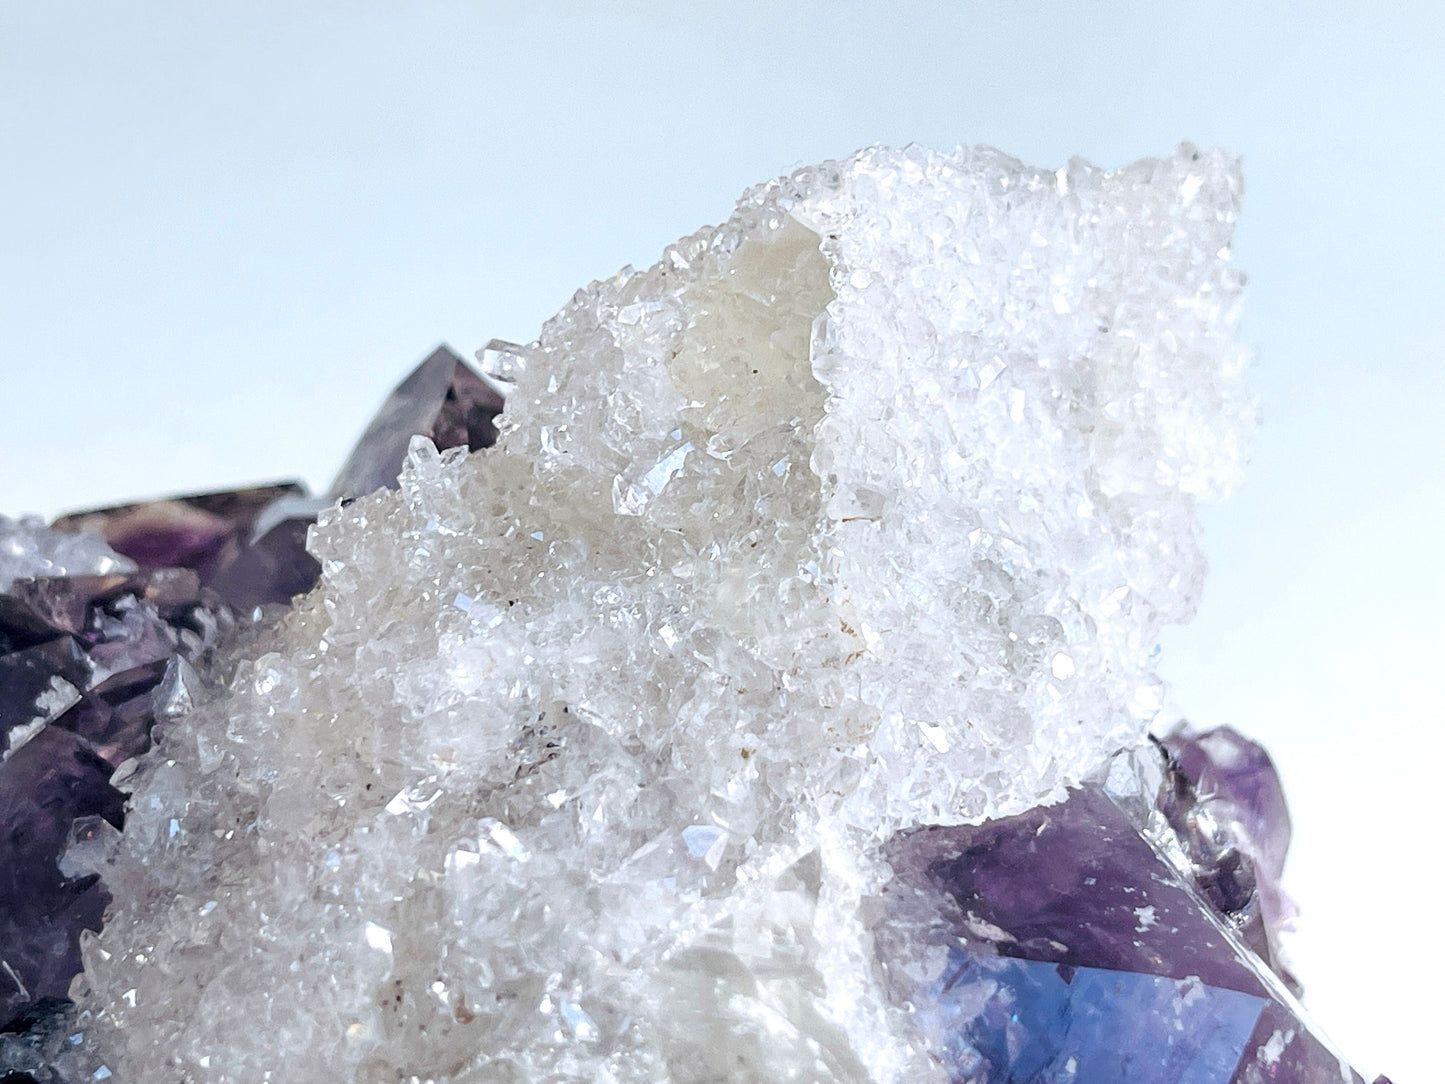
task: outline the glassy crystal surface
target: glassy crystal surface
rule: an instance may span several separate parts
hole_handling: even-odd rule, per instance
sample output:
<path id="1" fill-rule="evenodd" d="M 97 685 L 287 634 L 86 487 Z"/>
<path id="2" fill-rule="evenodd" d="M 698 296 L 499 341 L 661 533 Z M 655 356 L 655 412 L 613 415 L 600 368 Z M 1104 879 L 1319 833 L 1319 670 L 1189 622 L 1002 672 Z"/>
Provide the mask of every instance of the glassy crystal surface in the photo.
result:
<path id="1" fill-rule="evenodd" d="M 57 530 L 96 532 L 143 569 L 186 568 L 198 573 L 201 582 L 243 613 L 263 603 L 288 601 L 296 591 L 309 589 L 320 569 L 304 551 L 304 531 L 315 511 L 311 508 L 301 528 L 302 543 L 285 547 L 294 535 L 283 532 L 271 539 L 273 509 L 306 500 L 306 488 L 295 481 L 272 485 L 126 504 L 67 515 L 55 520 Z"/>
<path id="2" fill-rule="evenodd" d="M 887 916 L 877 929 L 877 951 L 898 998 L 912 1007 L 914 1022 L 943 1057 L 951 1079 L 961 1081 L 1076 1081 L 1088 1084 L 1236 1084 L 1265 1080 L 1282 1084 L 1354 1084 L 1361 1079 L 1313 1032 L 1293 996 L 1243 940 L 1235 915 L 1211 903 L 1214 867 L 1199 864 L 1160 824 L 1158 812 L 1198 792 L 1162 763 L 1162 752 L 1146 749 L 1119 757 L 1110 769 L 1057 804 L 975 826 L 929 827 L 899 834 L 884 852 L 898 879 L 886 889 Z M 1226 770 L 1243 784 L 1244 770 L 1236 763 L 1211 761 L 1186 738 L 1202 776 Z M 1246 845 L 1230 824 L 1217 837 L 1224 845 Z"/>
<path id="3" fill-rule="evenodd" d="M 78 939 L 82 929 L 98 930 L 107 895 L 97 876 L 118 848 L 122 797 L 109 783 L 111 772 L 148 746 L 153 726 L 189 712 L 200 680 L 194 669 L 234 620 L 227 606 L 244 615 L 265 604 L 282 603 L 314 586 L 321 566 L 305 549 L 306 531 L 329 499 L 311 500 L 298 482 L 134 503 L 62 516 L 50 530 L 33 519 L 0 523 L 0 662 L 0 823 L 8 837 L 0 841 L 0 913 L 1 1027 L 29 1033 L 64 996 L 79 965 Z M 353 454 L 353 462 L 383 463 L 400 427 L 431 435 L 445 447 L 480 447 L 496 439 L 491 424 L 501 397 L 443 346 L 403 383 Z M 25 1064 L 38 1047 L 26 1040 L 11 1040 L 0 1055 L 18 1050 Z"/>
<path id="4" fill-rule="evenodd" d="M 672 245 L 657 265 L 588 286 L 527 347 L 488 346 L 489 377 L 510 384 L 497 447 L 483 462 L 419 436 L 405 443 L 397 484 L 323 512 L 309 538 L 322 583 L 254 644 L 227 692 L 178 717 L 126 781 L 132 810 L 114 858 L 94 847 L 115 897 L 104 932 L 86 943 L 86 1047 L 125 1078 L 433 1080 L 948 1080 L 954 1065 L 898 999 L 874 948 L 893 876 L 885 848 L 894 835 L 1026 814 L 1092 776 L 1113 751 L 1139 742 L 1161 703 L 1151 660 L 1163 626 L 1191 617 L 1203 573 L 1195 508 L 1236 481 L 1254 412 L 1232 334 L 1242 281 L 1228 254 L 1241 188 L 1233 159 L 1186 148 L 1109 173 L 1078 161 L 1058 171 L 1033 170 L 994 151 L 869 150 L 749 190 L 728 222 Z M 1259 993 L 1222 982 L 1196 1016 L 1224 1060 Z M 1171 1004 L 1173 974 L 1144 969 L 1148 981 L 1115 1001 Z M 1226 975 L 1247 965 L 1187 956 Z"/>
<path id="5" fill-rule="evenodd" d="M 54 528 L 66 531 L 91 531 L 101 534 L 114 549 L 130 558 L 142 569 L 177 567 L 194 569 L 206 583 L 236 556 L 260 512 L 282 496 L 305 496 L 305 488 L 300 483 L 286 482 L 267 486 L 133 503 L 65 515 L 55 520 Z"/>
<path id="6" fill-rule="evenodd" d="M 200 588 L 196 573 L 182 568 L 154 571 L 17 580 L 0 597 L 0 1029 L 11 1028 L 51 1000 L 64 998 L 80 965 L 79 939 L 83 930 L 98 930 L 108 896 L 96 874 L 114 851 L 114 832 L 124 824 L 124 796 L 110 783 L 115 770 L 148 747 L 154 722 L 180 714 L 197 684 L 189 660 L 202 660 L 231 622 L 223 604 Z"/>
<path id="7" fill-rule="evenodd" d="M 1217 910 L 1228 916 L 1237 933 L 1299 994 L 1299 986 L 1281 958 L 1280 934 L 1292 927 L 1296 908 L 1280 886 L 1292 826 L 1282 786 L 1271 759 L 1262 747 L 1227 726 L 1202 732 L 1181 728 L 1163 740 L 1171 760 L 1170 780 L 1159 805 L 1173 838 L 1188 858 L 1202 893 Z"/>
<path id="8" fill-rule="evenodd" d="M 37 517 L 24 517 L 16 521 L 0 514 L 0 592 L 6 591 L 16 579 L 92 574 L 107 574 L 134 570 L 135 566 L 129 559 L 111 549 L 101 535 L 92 531 L 77 532 L 48 529 Z"/>
<path id="9" fill-rule="evenodd" d="M 284 603 L 315 585 L 321 567 L 306 550 L 306 535 L 318 512 L 332 503 L 396 485 L 409 439 L 423 434 L 442 449 L 487 447 L 496 441 L 494 419 L 502 408 L 502 396 L 445 345 L 440 346 L 393 391 L 356 445 L 327 497 L 310 498 L 304 485 L 294 482 L 134 503 L 66 515 L 54 522 L 59 539 L 102 536 L 111 547 L 142 569 L 190 568 L 228 604 L 243 614 L 266 604 Z M 0 526 L 0 576 L 4 575 L 6 535 Z M 89 552 L 71 540 L 72 563 Z"/>

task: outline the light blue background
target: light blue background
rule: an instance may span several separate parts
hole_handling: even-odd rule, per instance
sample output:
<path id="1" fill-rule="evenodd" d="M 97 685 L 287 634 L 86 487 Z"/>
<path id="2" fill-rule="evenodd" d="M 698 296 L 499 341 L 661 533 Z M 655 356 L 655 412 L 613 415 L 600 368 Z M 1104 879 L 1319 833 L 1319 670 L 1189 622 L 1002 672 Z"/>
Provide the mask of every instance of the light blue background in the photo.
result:
<path id="1" fill-rule="evenodd" d="M 0 510 L 49 513 L 117 499 L 297 475 L 324 486 L 386 388 L 442 337 L 470 352 L 491 336 L 528 340 L 576 287 L 625 263 L 649 264 L 667 241 L 723 216 L 744 185 L 869 142 L 992 143 L 1041 166 L 1081 153 L 1109 166 L 1189 140 L 1244 153 L 1248 192 L 1236 257 L 1253 277 L 1243 335 L 1257 346 L 1265 420 L 1248 489 L 1206 517 L 1214 572 L 1198 622 L 1167 640 L 1164 666 L 1178 705 L 1203 724 L 1231 722 L 1268 742 L 1284 770 L 1298 829 L 1289 881 L 1305 908 L 1295 952 L 1317 1016 L 1360 1067 L 1419 1084 L 1439 1076 L 1436 978 L 1445 968 L 1435 884 L 1442 681 L 1445 287 L 1445 19 L 1435 3 L 1028 3 L 852 4 L 71 3 L 0 0 Z"/>

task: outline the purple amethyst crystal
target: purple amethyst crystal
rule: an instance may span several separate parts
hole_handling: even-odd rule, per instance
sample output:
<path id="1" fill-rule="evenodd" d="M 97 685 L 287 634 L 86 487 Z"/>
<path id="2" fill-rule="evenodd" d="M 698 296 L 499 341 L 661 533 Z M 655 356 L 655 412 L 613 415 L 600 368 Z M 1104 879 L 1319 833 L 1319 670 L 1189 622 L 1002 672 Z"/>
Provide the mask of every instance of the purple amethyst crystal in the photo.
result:
<path id="1" fill-rule="evenodd" d="M 258 487 L 133 503 L 68 514 L 56 520 L 52 526 L 59 530 L 99 532 L 114 550 L 132 559 L 143 570 L 173 567 L 194 569 L 206 584 L 237 555 L 258 515 L 280 497 L 305 495 L 305 487 L 294 481 Z"/>
<path id="2" fill-rule="evenodd" d="M 78 940 L 81 930 L 99 928 L 107 896 L 97 878 L 61 861 L 79 826 L 123 825 L 123 800 L 108 780 L 119 764 L 147 749 L 157 717 L 187 708 L 199 661 L 235 619 L 269 603 L 284 603 L 313 586 L 321 569 L 305 548 L 307 531 L 321 507 L 395 484 L 411 437 L 425 434 L 441 449 L 464 446 L 475 449 L 493 444 L 502 397 L 444 345 L 399 384 L 361 438 L 327 498 L 312 499 L 294 482 L 113 506 L 64 516 L 53 525 L 59 531 L 98 533 L 120 559 L 129 558 L 140 571 L 16 580 L 0 598 L 0 789 L 0 1029 L 10 1028 L 49 999 L 63 999 L 79 966 Z M 77 541 L 78 560 L 90 551 Z"/>
<path id="3" fill-rule="evenodd" d="M 1252 857 L 1271 880 L 1279 881 L 1291 838 L 1291 822 L 1281 783 L 1271 759 L 1263 747 L 1226 726 L 1202 732 L 1179 730 L 1165 738 L 1163 744 L 1192 785 L 1199 803 L 1214 802 L 1221 811 L 1227 810 L 1232 834 L 1249 847 Z"/>
<path id="4" fill-rule="evenodd" d="M 1209 902 L 1230 918 L 1237 933 L 1299 993 L 1298 984 L 1282 963 L 1279 936 L 1294 921 L 1295 907 L 1280 885 L 1291 833 L 1291 823 L 1281 784 L 1270 757 L 1263 748 L 1227 726 L 1203 732 L 1180 729 L 1162 741 L 1171 759 L 1171 777 L 1161 794 L 1160 808 L 1192 861 L 1196 880 Z"/>
<path id="5" fill-rule="evenodd" d="M 158 712 L 177 699 L 174 684 L 190 671 L 188 659 L 201 659 L 230 625 L 228 610 L 200 585 L 196 573 L 182 568 L 148 572 L 19 580 L 0 599 L 0 805 L 0 1029 L 51 999 L 64 998 L 79 964 L 78 939 L 83 929 L 99 930 L 107 897 L 95 874 L 63 871 L 60 862 L 77 824 L 102 821 L 118 830 L 123 825 L 123 797 L 109 782 L 118 765 L 147 749 Z"/>
<path id="6" fill-rule="evenodd" d="M 268 604 L 287 603 L 295 596 L 310 590 L 320 576 L 320 564 L 306 549 L 307 534 L 319 508 L 330 502 L 286 498 L 270 506 L 255 527 L 249 543 L 212 580 L 209 586 L 241 614 Z"/>
<path id="7" fill-rule="evenodd" d="M 70 636 L 47 640 L 7 652 L 0 645 L 0 707 L 0 744 L 12 728 L 31 723 L 38 718 L 51 716 L 77 698 L 79 689 L 89 686 L 93 673 L 92 665 L 81 644 Z"/>
<path id="8" fill-rule="evenodd" d="M 271 510 L 306 499 L 306 489 L 300 483 L 288 482 L 246 489 L 210 493 L 128 504 L 71 514 L 54 521 L 56 529 L 99 532 L 114 550 L 132 559 L 143 570 L 187 568 L 237 610 L 245 613 L 260 604 L 287 601 L 296 593 L 310 588 L 319 574 L 319 566 L 304 550 L 305 528 L 310 519 L 302 523 L 298 542 L 294 529 L 285 529 L 285 521 L 275 525 Z"/>
<path id="9" fill-rule="evenodd" d="M 411 437 L 418 435 L 430 438 L 439 450 L 465 446 L 473 450 L 493 445 L 497 435 L 494 420 L 503 408 L 503 398 L 446 345 L 441 345 L 395 388 L 363 434 L 336 479 L 330 491 L 333 498 L 361 496 L 382 488 L 395 488 Z"/>
<path id="10" fill-rule="evenodd" d="M 1196 866 L 1142 809 L 1171 803 L 1180 781 L 1153 752 L 1117 757 L 1108 778 L 1070 793 L 1064 802 L 977 826 L 928 827 L 901 834 L 888 847 L 895 874 L 876 941 L 881 966 L 896 997 L 912 1006 L 914 1017 L 955 1080 L 971 1082 L 1074 1082 L 1078 1084 L 1322 1084 L 1328 1080 L 1354 1084 L 1362 1080 L 1310 1029 L 1293 994 L 1239 936 L 1232 918 L 1212 903 L 1196 876 Z"/>
<path id="11" fill-rule="evenodd" d="M 445 345 L 440 346 L 395 388 L 358 442 L 326 497 L 310 499 L 304 486 L 294 482 L 119 505 L 66 515 L 53 522 L 56 530 L 98 532 L 116 552 L 134 561 L 142 569 L 183 568 L 195 571 L 203 583 L 240 614 L 268 604 L 284 603 L 315 585 L 321 567 L 305 549 L 307 530 L 320 510 L 332 503 L 396 485 L 410 439 L 417 434 L 430 438 L 440 450 L 464 446 L 473 450 L 493 444 L 496 438 L 494 419 L 502 408 L 503 398 Z"/>
<path id="12" fill-rule="evenodd" d="M 0 764 L 0 953 L 0 1028 L 42 999 L 66 997 L 71 978 L 80 970 L 79 935 L 83 929 L 99 930 L 107 897 L 96 875 L 67 879 L 56 864 L 77 818 L 97 816 L 118 828 L 123 824 L 124 796 L 108 783 L 114 768 L 79 735 L 53 726 L 43 729 Z"/>

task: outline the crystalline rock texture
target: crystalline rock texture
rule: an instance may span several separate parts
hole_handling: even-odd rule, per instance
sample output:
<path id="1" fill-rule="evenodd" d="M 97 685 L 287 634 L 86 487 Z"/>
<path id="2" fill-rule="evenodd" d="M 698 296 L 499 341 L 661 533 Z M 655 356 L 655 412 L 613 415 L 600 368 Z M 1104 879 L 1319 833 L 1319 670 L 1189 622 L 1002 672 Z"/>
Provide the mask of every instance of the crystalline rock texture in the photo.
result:
<path id="1" fill-rule="evenodd" d="M 16 580 L 39 577 L 61 577 L 69 575 L 101 575 L 135 570 L 135 564 L 111 549 L 104 540 L 93 533 L 78 533 L 48 529 L 39 520 L 31 519 L 13 520 L 0 514 L 0 592 L 7 591 Z"/>
<path id="2" fill-rule="evenodd" d="M 79 968 L 81 932 L 99 930 L 109 895 L 98 874 L 116 849 L 125 821 L 125 795 L 116 788 L 150 744 L 153 728 L 186 713 L 212 680 L 223 676 L 247 629 L 297 593 L 315 585 L 321 566 L 304 549 L 308 526 L 331 501 L 397 484 L 410 435 L 425 435 L 441 448 L 486 446 L 496 439 L 491 420 L 503 405 L 500 393 L 443 345 L 401 383 L 359 442 L 329 498 L 310 499 L 299 482 L 139 502 L 61 516 L 49 529 L 36 519 L 0 520 L 0 1084 L 85 1078 L 84 1057 L 70 1040 L 67 992 Z"/>
<path id="3" fill-rule="evenodd" d="M 917 898 L 962 899 L 917 852 L 922 840 L 1053 803 L 1143 738 L 1162 697 L 1151 663 L 1163 626 L 1192 616 L 1204 572 L 1195 507 L 1235 483 L 1253 415 L 1243 349 L 1230 338 L 1243 282 L 1228 253 L 1241 190 L 1234 159 L 1189 148 L 1110 173 L 1077 161 L 1056 172 L 1034 170 L 993 151 L 869 150 L 748 191 L 727 223 L 678 242 L 647 272 L 626 271 L 579 292 L 531 346 L 489 350 L 489 380 L 511 386 L 496 448 L 473 457 L 413 439 L 398 488 L 324 511 L 309 537 L 323 582 L 250 646 L 227 692 L 168 724 L 130 778 L 127 828 L 103 874 L 114 898 L 103 933 L 87 936 L 80 1002 L 88 1046 L 121 1081 L 593 1081 L 1096 1079 L 1103 1076 L 971 1076 L 966 1057 L 939 1053 L 929 1010 L 909 1002 L 935 958 L 897 959 L 899 876 L 917 873 Z M 1223 1036 L 1185 1080 L 1234 1080 L 1217 1063 L 1272 990 L 1202 1001 Z M 1112 818 L 1087 787 L 1054 809 Z"/>

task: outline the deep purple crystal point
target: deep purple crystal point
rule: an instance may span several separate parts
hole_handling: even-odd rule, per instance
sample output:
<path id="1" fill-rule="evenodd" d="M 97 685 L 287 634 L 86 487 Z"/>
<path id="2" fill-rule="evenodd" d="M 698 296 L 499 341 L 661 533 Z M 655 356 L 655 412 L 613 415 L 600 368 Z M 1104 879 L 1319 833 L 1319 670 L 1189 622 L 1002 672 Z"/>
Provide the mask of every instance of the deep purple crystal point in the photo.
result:
<path id="1" fill-rule="evenodd" d="M 885 894 L 886 916 L 875 934 L 880 964 L 897 999 L 912 1006 L 914 1019 L 955 1080 L 985 1084 L 1020 1081 L 1132 1084 L 1358 1084 L 1360 1078 L 1311 1030 L 1291 992 L 1239 936 L 1234 919 L 1214 906 L 1203 892 L 1191 856 L 1168 860 L 1169 842 L 1157 837 L 1158 825 L 1110 794 L 1120 766 L 1131 770 L 1148 752 L 1120 756 L 1110 777 L 1072 792 L 1063 803 L 975 826 L 921 828 L 899 835 L 888 846 L 895 879 Z M 1160 806 L 1179 781 L 1157 762 L 1137 790 L 1147 797 L 1161 780 Z"/>
<path id="2" fill-rule="evenodd" d="M 1227 726 L 1202 732 L 1184 728 L 1168 735 L 1162 743 L 1171 760 L 1171 777 L 1160 796 L 1160 808 L 1194 864 L 1196 880 L 1207 899 L 1230 919 L 1236 932 L 1299 994 L 1300 988 L 1284 962 L 1280 942 L 1282 933 L 1291 927 L 1297 910 L 1280 884 L 1291 835 L 1291 822 L 1278 774 L 1265 749 Z"/>
<path id="3" fill-rule="evenodd" d="M 52 524 L 57 530 L 98 532 L 114 550 L 146 570 L 175 567 L 190 569 L 236 611 L 247 614 L 258 606 L 286 602 L 315 585 L 321 567 L 305 549 L 307 531 L 320 509 L 333 502 L 396 486 L 410 439 L 418 434 L 430 438 L 439 449 L 488 447 L 497 439 L 494 420 L 504 404 L 501 396 L 447 346 L 441 345 L 395 388 L 361 437 L 326 497 L 310 499 L 303 484 L 292 482 L 111 506 L 62 516 Z"/>

